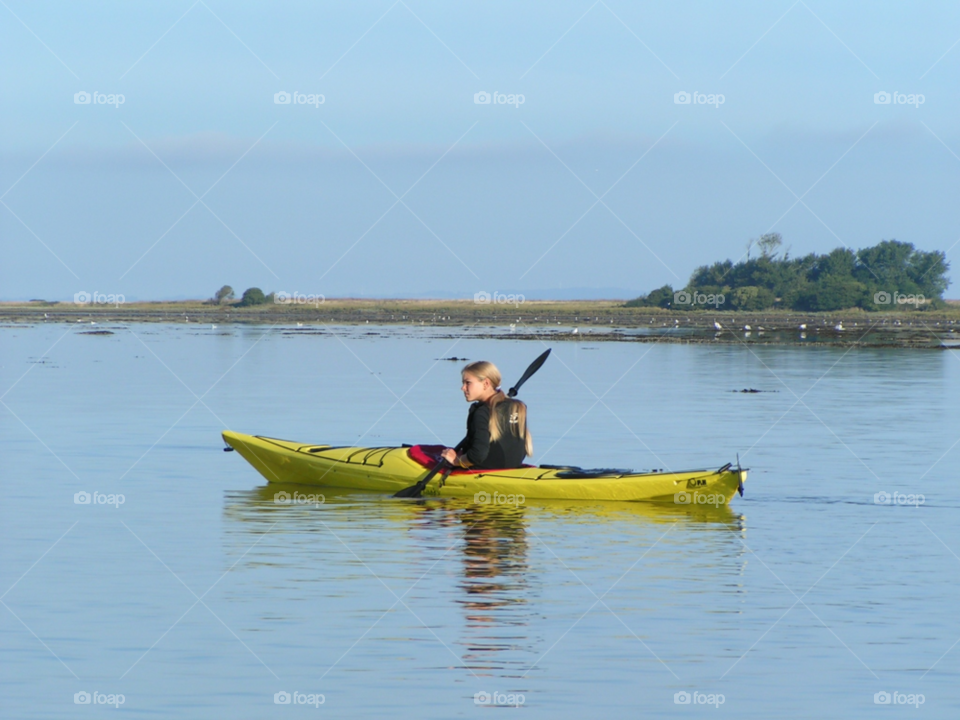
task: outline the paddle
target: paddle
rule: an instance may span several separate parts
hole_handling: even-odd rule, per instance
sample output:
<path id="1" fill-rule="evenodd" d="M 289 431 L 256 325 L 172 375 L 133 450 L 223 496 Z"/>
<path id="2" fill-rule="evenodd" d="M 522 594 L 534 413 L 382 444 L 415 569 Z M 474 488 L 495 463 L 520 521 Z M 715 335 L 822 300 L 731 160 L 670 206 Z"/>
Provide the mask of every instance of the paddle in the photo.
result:
<path id="1" fill-rule="evenodd" d="M 394 498 L 420 498 L 427 484 L 443 468 L 442 478 L 445 479 L 454 468 L 442 459 L 437 464 L 424 478 L 414 485 L 402 489 L 394 494 Z M 548 349 L 532 362 L 515 386 L 509 390 L 508 397 L 515 397 L 523 384 L 543 365 L 552 350 Z"/>
<path id="2" fill-rule="evenodd" d="M 539 370 L 546 360 L 552 349 L 548 349 L 532 362 L 515 386 L 510 389 L 507 396 L 512 398 L 516 396 L 520 388 L 533 374 Z"/>
<path id="3" fill-rule="evenodd" d="M 739 454 L 737 452 L 738 486 L 738 492 L 742 498 L 744 492 L 743 479 L 743 472 L 740 461 Z"/>
<path id="4" fill-rule="evenodd" d="M 444 480 L 452 469 L 445 459 L 441 459 L 439 463 L 421 480 L 417 483 L 411 486 L 402 489 L 392 496 L 396 498 L 419 498 L 429 481 L 443 468 L 443 476 Z"/>

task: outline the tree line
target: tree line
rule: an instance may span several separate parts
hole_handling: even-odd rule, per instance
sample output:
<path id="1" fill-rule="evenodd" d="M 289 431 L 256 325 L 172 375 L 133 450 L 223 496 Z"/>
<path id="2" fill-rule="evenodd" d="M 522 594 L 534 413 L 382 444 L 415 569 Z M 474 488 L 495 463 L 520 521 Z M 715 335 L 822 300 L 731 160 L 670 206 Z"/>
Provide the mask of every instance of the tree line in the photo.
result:
<path id="1" fill-rule="evenodd" d="M 627 307 L 659 307 L 680 310 L 704 309 L 750 311 L 781 309 L 801 311 L 833 311 L 854 308 L 867 310 L 916 309 L 923 310 L 944 307 L 943 294 L 950 283 L 946 276 L 949 266 L 942 251 L 923 252 L 912 244 L 889 239 L 857 252 L 843 246 L 823 255 L 812 253 L 802 257 L 791 258 L 788 250 L 781 255 L 782 237 L 777 233 L 770 233 L 748 243 L 747 259 L 735 263 L 728 260 L 698 267 L 685 287 L 677 290 L 670 285 L 665 285 L 626 303 Z M 759 251 L 759 256 L 751 258 L 750 253 L 755 246 Z"/>
<path id="2" fill-rule="evenodd" d="M 208 302 L 215 305 L 230 304 L 236 307 L 244 307 L 269 303 L 274 302 L 275 294 L 265 295 L 261 289 L 256 287 L 249 288 L 245 290 L 239 302 L 234 302 L 235 298 L 235 292 L 232 287 L 228 285 L 223 285 Z"/>

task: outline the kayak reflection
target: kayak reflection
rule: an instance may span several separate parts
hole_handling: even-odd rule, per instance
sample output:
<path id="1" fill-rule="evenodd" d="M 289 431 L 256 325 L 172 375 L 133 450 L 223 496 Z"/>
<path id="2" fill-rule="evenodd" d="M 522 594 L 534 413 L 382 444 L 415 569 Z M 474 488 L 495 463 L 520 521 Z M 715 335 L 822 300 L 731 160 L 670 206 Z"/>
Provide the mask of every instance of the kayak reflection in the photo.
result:
<path id="1" fill-rule="evenodd" d="M 270 534 L 272 547 L 282 547 L 285 559 L 274 557 L 277 562 L 330 566 L 316 548 L 342 556 L 355 554 L 379 573 L 390 567 L 387 583 L 399 595 L 414 585 L 404 601 L 417 608 L 431 583 L 451 572 L 450 560 L 457 564 L 454 599 L 464 618 L 455 630 L 454 650 L 473 676 L 521 680 L 557 639 L 542 634 L 543 616 L 557 590 L 557 573 L 567 574 L 566 563 L 574 566 L 585 557 L 606 556 L 610 562 L 593 564 L 614 573 L 605 586 L 593 589 L 599 595 L 653 544 L 660 543 L 660 562 L 664 550 L 682 555 L 691 550 L 684 538 L 697 537 L 697 552 L 734 563 L 719 563 L 735 573 L 742 571 L 744 547 L 739 539 L 745 531 L 745 517 L 727 505 L 712 507 L 631 502 L 587 502 L 541 501 L 512 505 L 481 504 L 466 498 L 397 500 L 372 492 L 339 493 L 334 488 L 321 495 L 315 487 L 272 484 L 226 495 L 225 518 L 246 539 L 235 538 L 238 558 L 254 540 L 250 535 Z M 609 546 L 596 547 L 600 524 L 602 538 L 615 538 L 621 554 L 610 560 Z M 580 527 L 587 546 L 574 550 Z M 240 563 L 264 562 L 251 554 Z M 339 541 L 342 537 L 351 545 L 347 554 Z M 509 692 L 526 692 L 523 686 L 510 688 Z M 589 609 L 594 597 L 590 595 L 583 610 Z M 630 596 L 620 602 L 643 602 Z"/>
<path id="2" fill-rule="evenodd" d="M 391 499 L 380 492 L 273 483 L 245 491 L 234 491 L 227 494 L 225 512 L 228 517 L 239 520 L 276 522 L 293 528 L 302 523 L 313 525 L 315 521 L 307 510 L 330 510 L 359 505 L 380 517 L 403 521 L 422 519 L 424 509 L 454 515 L 468 510 L 491 513 L 496 517 L 504 517 L 505 510 L 520 510 L 516 517 L 523 518 L 527 514 L 540 520 L 567 520 L 578 525 L 589 522 L 627 522 L 678 523 L 741 532 L 746 530 L 746 516 L 729 505 L 692 505 L 643 502 L 538 500 L 528 499 L 519 506 L 476 503 L 467 498 L 404 500 Z"/>

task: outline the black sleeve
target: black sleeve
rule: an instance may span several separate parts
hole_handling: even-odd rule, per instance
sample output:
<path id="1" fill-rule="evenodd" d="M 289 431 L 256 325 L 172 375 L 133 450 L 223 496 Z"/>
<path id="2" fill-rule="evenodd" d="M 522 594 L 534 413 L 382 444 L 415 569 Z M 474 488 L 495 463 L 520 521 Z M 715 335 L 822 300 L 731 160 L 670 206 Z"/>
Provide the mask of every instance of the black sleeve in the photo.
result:
<path id="1" fill-rule="evenodd" d="M 468 434 L 469 444 L 463 450 L 472 465 L 478 466 L 487 458 L 490 448 L 490 433 L 489 429 L 490 411 L 488 405 L 480 403 L 471 413 L 468 419 Z"/>
<path id="2" fill-rule="evenodd" d="M 470 445 L 472 433 L 472 429 L 471 423 L 477 404 L 475 403 L 470 406 L 466 423 L 466 427 L 467 433 L 463 439 L 453 448 L 457 454 L 462 454 L 465 450 Z"/>

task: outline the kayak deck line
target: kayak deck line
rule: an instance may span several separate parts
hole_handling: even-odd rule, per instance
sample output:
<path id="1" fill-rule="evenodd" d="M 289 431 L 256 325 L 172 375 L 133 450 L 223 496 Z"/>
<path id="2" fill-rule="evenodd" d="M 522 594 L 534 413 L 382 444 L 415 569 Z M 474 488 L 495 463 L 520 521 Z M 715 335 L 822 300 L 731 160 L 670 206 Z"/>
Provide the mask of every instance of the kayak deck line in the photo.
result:
<path id="1" fill-rule="evenodd" d="M 718 469 L 699 469 L 669 472 L 660 470 L 637 473 L 616 468 L 588 470 L 573 466 L 526 466 L 512 469 L 453 471 L 442 483 L 431 481 L 423 492 L 428 497 L 476 497 L 478 502 L 486 502 L 485 498 L 507 495 L 546 499 L 642 501 L 716 505 L 728 503 L 736 492 L 741 491 L 748 472 L 727 464 Z M 432 446 L 362 447 L 309 444 L 225 431 L 221 434 L 226 444 L 241 454 L 268 482 L 313 485 L 393 493 L 422 479 L 430 469 L 423 462 Z"/>

